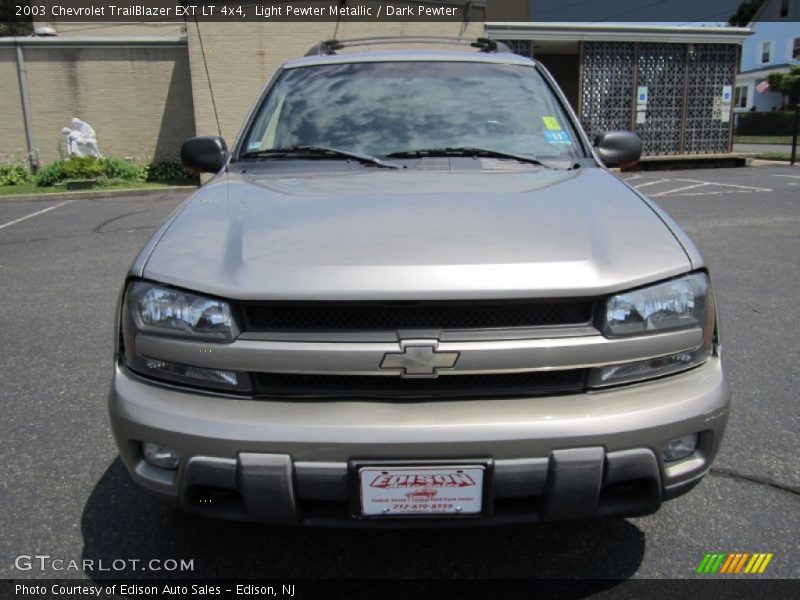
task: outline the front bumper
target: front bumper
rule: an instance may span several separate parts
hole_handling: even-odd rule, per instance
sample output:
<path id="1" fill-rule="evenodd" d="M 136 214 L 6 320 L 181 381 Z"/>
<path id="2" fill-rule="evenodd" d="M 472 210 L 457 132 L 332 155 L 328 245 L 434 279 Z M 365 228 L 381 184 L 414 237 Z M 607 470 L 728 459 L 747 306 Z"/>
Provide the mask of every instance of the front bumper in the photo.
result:
<path id="1" fill-rule="evenodd" d="M 192 513 L 235 519 L 290 524 L 369 526 L 502 523 L 650 513 L 663 501 L 690 490 L 707 471 L 719 447 L 728 417 L 730 394 L 718 356 L 699 368 L 655 381 L 573 395 L 485 400 L 385 402 L 369 401 L 260 401 L 222 397 L 149 382 L 117 365 L 109 398 L 111 424 L 123 460 L 137 483 Z M 480 518 L 458 517 L 435 519 L 362 519 L 351 515 L 351 463 L 352 459 L 385 459 L 488 460 L 493 468 L 489 515 Z M 140 452 L 141 440 L 175 448 L 182 454 L 179 468 L 173 472 L 146 464 Z M 674 463 L 664 463 L 660 453 L 665 441 L 690 433 L 700 433 L 699 447 L 692 456 Z"/>

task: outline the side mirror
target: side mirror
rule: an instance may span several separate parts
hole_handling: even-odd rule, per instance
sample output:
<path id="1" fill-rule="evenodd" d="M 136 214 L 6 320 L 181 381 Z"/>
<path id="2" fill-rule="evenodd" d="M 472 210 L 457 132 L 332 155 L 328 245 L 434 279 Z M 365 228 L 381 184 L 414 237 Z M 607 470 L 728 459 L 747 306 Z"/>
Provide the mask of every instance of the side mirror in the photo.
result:
<path id="1" fill-rule="evenodd" d="M 608 167 L 628 167 L 633 165 L 640 159 L 642 151 L 642 144 L 640 139 L 636 134 L 626 131 L 610 131 L 598 135 L 595 140 L 595 150 L 603 162 Z"/>
<path id="2" fill-rule="evenodd" d="M 228 155 L 227 147 L 224 139 L 218 136 L 202 136 L 188 139 L 183 144 L 181 150 L 181 162 L 186 169 L 191 171 L 202 172 L 216 173 L 222 169 L 227 161 Z"/>

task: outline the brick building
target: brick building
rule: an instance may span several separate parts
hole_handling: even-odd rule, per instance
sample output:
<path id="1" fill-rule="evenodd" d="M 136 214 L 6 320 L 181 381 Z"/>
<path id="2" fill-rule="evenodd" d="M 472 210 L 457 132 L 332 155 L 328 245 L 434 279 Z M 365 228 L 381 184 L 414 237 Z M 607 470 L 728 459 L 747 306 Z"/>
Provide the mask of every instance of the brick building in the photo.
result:
<path id="1" fill-rule="evenodd" d="M 42 165 L 59 157 L 60 131 L 75 115 L 94 126 L 101 150 L 108 155 L 141 161 L 177 159 L 181 142 L 189 136 L 220 133 L 231 143 L 255 98 L 276 68 L 285 60 L 305 54 L 309 47 L 323 39 L 375 36 L 486 36 L 506 41 L 515 51 L 537 58 L 554 73 L 590 134 L 610 128 L 633 129 L 643 138 L 646 154 L 717 153 L 730 151 L 730 99 L 723 96 L 734 84 L 741 42 L 750 31 L 736 28 L 691 28 L 527 23 L 529 3 L 515 0 L 492 4 L 471 0 L 469 18 L 458 22 L 261 22 L 257 23 L 195 22 L 132 24 L 55 23 L 57 37 L 0 38 L 0 78 L 10 84 L 0 87 L 0 107 L 7 117 L 0 122 L 0 161 L 27 159 Z M 636 97 L 645 88 L 644 102 Z"/>

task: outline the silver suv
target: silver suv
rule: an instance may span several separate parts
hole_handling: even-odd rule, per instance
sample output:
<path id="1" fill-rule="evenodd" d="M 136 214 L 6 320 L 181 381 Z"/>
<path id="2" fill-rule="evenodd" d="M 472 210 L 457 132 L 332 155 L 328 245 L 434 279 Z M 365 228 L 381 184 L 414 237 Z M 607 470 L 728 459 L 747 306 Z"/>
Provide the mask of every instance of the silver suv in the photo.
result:
<path id="1" fill-rule="evenodd" d="M 185 166 L 217 174 L 169 219 L 143 248 L 128 273 L 118 312 L 115 373 L 108 403 L 119 452 L 135 481 L 183 509 L 202 515 L 283 524 L 374 526 L 501 523 L 649 513 L 701 480 L 717 452 L 728 417 L 730 393 L 722 372 L 712 289 L 704 261 L 691 241 L 663 211 L 606 169 L 635 162 L 642 151 L 639 140 L 628 132 L 607 132 L 590 144 L 562 93 L 544 67 L 489 40 L 476 41 L 473 49 L 337 53 L 344 44 L 330 41 L 280 68 L 260 96 L 230 153 L 221 137 L 194 138 L 183 145 Z"/>

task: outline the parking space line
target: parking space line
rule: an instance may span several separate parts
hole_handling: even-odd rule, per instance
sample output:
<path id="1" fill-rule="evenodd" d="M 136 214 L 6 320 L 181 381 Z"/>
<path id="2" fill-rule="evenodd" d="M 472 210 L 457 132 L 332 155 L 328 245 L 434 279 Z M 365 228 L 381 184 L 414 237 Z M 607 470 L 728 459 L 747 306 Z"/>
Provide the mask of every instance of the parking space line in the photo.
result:
<path id="1" fill-rule="evenodd" d="M 4 224 L 0 225 L 0 229 L 8 227 L 26 220 L 37 216 L 53 210 L 59 207 L 72 202 L 74 200 L 67 200 L 55 205 L 30 214 L 17 219 L 11 221 Z"/>
<path id="2" fill-rule="evenodd" d="M 651 197 L 655 197 L 662 196 L 668 194 L 682 191 L 699 187 L 711 185 L 712 184 L 705 182 L 707 183 L 695 183 L 691 185 L 686 186 L 661 192 L 652 195 Z"/>
<path id="3" fill-rule="evenodd" d="M 660 179 L 662 180 L 658 180 L 645 183 L 635 186 L 638 189 L 652 185 L 654 185 L 660 183 L 671 181 L 670 179 Z"/>
<path id="4" fill-rule="evenodd" d="M 769 192 L 773 191 L 772 189 L 741 185 L 726 183 L 711 182 L 707 182 L 689 179 L 678 179 L 675 181 L 681 181 L 691 183 L 706 184 L 717 185 L 723 187 L 730 187 L 753 191 L 760 191 Z"/>
<path id="5" fill-rule="evenodd" d="M 677 194 L 673 194 L 673 196 L 697 196 L 720 195 L 725 194 L 744 193 L 748 193 L 748 190 L 718 190 L 720 191 L 698 192 L 692 192 Z"/>
<path id="6" fill-rule="evenodd" d="M 795 175 L 775 174 L 770 174 L 774 177 L 782 177 L 791 178 L 800 179 L 800 176 Z"/>

